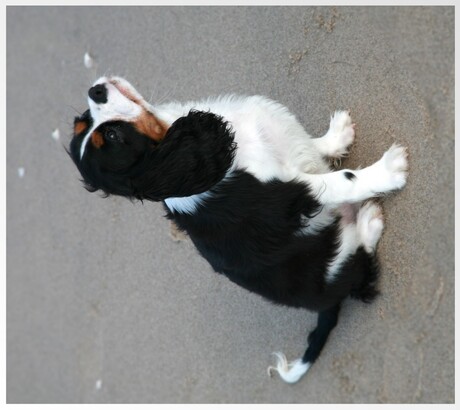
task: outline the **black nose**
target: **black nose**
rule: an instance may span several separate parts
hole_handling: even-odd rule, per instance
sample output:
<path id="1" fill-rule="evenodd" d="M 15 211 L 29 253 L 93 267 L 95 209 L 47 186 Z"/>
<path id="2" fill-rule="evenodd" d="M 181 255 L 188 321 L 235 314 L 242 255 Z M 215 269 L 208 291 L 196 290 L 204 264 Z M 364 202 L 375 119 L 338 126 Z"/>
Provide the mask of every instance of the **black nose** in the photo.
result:
<path id="1" fill-rule="evenodd" d="M 89 97 L 96 103 L 106 103 L 107 101 L 107 90 L 104 84 L 99 84 L 90 88 L 88 92 Z"/>

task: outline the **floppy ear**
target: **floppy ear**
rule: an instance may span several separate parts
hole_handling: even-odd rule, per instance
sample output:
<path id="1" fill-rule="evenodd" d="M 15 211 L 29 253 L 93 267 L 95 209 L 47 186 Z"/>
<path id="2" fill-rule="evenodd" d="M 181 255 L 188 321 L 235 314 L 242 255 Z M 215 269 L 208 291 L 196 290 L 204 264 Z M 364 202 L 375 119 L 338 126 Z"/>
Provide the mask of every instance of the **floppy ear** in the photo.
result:
<path id="1" fill-rule="evenodd" d="M 209 189 L 222 179 L 232 164 L 236 148 L 234 140 L 234 134 L 229 124 L 220 117 L 212 113 L 192 110 L 188 115 L 180 118 L 174 122 L 168 130 L 164 138 L 153 151 L 146 154 L 141 164 L 137 167 L 136 176 L 131 180 L 135 198 L 159 201 L 171 197 L 184 197 L 203 192 Z"/>

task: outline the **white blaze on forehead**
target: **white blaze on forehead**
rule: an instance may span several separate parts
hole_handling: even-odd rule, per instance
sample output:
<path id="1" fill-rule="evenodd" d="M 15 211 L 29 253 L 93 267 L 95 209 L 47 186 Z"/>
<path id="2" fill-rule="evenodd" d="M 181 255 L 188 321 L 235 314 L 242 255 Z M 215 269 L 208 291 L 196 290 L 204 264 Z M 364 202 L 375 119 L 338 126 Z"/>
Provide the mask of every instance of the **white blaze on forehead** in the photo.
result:
<path id="1" fill-rule="evenodd" d="M 98 104 L 88 97 L 88 102 L 93 122 L 93 126 L 87 133 L 82 142 L 80 150 L 80 160 L 83 156 L 87 145 L 93 131 L 100 125 L 105 122 L 116 120 L 131 122 L 140 116 L 143 111 L 143 107 L 128 97 L 138 99 L 141 103 L 143 100 L 141 96 L 127 81 L 117 77 L 110 78 L 104 77 L 100 77 L 92 86 L 104 84 L 107 90 L 107 102 Z"/>
<path id="2" fill-rule="evenodd" d="M 96 129 L 99 124 L 96 124 L 98 125 L 92 127 L 88 132 L 84 138 L 81 145 L 80 150 L 80 160 L 82 159 L 85 151 L 86 146 L 91 136 L 92 132 Z"/>

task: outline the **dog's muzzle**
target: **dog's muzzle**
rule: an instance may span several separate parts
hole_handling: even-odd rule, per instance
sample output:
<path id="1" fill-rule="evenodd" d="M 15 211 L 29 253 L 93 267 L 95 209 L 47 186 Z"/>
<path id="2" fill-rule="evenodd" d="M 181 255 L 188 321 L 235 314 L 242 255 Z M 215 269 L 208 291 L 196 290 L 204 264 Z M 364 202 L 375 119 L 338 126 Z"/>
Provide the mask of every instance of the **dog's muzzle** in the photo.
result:
<path id="1" fill-rule="evenodd" d="M 89 89 L 88 94 L 89 98 L 98 104 L 103 104 L 107 103 L 107 89 L 105 85 L 103 84 L 97 84 Z"/>

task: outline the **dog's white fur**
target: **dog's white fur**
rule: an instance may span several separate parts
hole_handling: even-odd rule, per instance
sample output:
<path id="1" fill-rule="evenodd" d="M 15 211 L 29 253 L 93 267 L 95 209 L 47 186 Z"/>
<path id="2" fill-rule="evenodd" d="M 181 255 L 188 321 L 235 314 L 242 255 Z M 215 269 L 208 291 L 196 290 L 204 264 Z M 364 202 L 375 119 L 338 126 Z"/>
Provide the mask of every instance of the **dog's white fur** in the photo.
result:
<path id="1" fill-rule="evenodd" d="M 140 107 L 149 111 L 162 121 L 169 125 L 192 109 L 212 112 L 223 117 L 233 128 L 238 148 L 232 168 L 227 175 L 229 179 L 233 170 L 244 169 L 263 182 L 275 178 L 284 181 L 298 180 L 308 185 L 323 207 L 322 211 L 311 220 L 309 226 L 297 233 L 301 235 L 312 234 L 323 226 L 330 224 L 340 211 L 341 204 L 356 203 L 386 192 L 402 188 L 406 184 L 407 154 L 405 148 L 394 145 L 375 163 L 363 169 L 353 171 L 354 178 L 347 178 L 344 170 L 331 172 L 325 157 L 338 158 L 346 154 L 355 137 L 354 125 L 347 111 L 337 111 L 331 118 L 329 131 L 322 137 L 313 139 L 286 107 L 265 97 L 257 96 L 246 97 L 230 95 L 197 102 L 179 103 L 175 102 L 156 106 L 148 104 L 127 81 L 116 77 L 109 78 L 101 77 L 95 84 L 106 84 L 109 101 L 105 104 L 96 104 L 89 98 L 89 103 L 94 122 L 92 130 L 107 119 L 133 120 L 140 112 Z M 342 217 L 341 246 L 327 273 L 327 280 L 333 281 L 345 260 L 362 244 L 368 251 L 374 250 L 383 230 L 383 219 L 381 209 L 375 204 L 367 204 L 352 217 Z M 304 364 L 299 360 L 288 363 L 283 354 L 277 354 L 278 362 L 276 369 L 286 382 L 296 382 L 308 369 L 310 364 Z M 171 211 L 193 213 L 199 203 L 206 199 L 207 192 L 185 198 L 168 198 L 165 202 Z M 81 157 L 83 157 L 91 130 L 81 146 Z"/>

